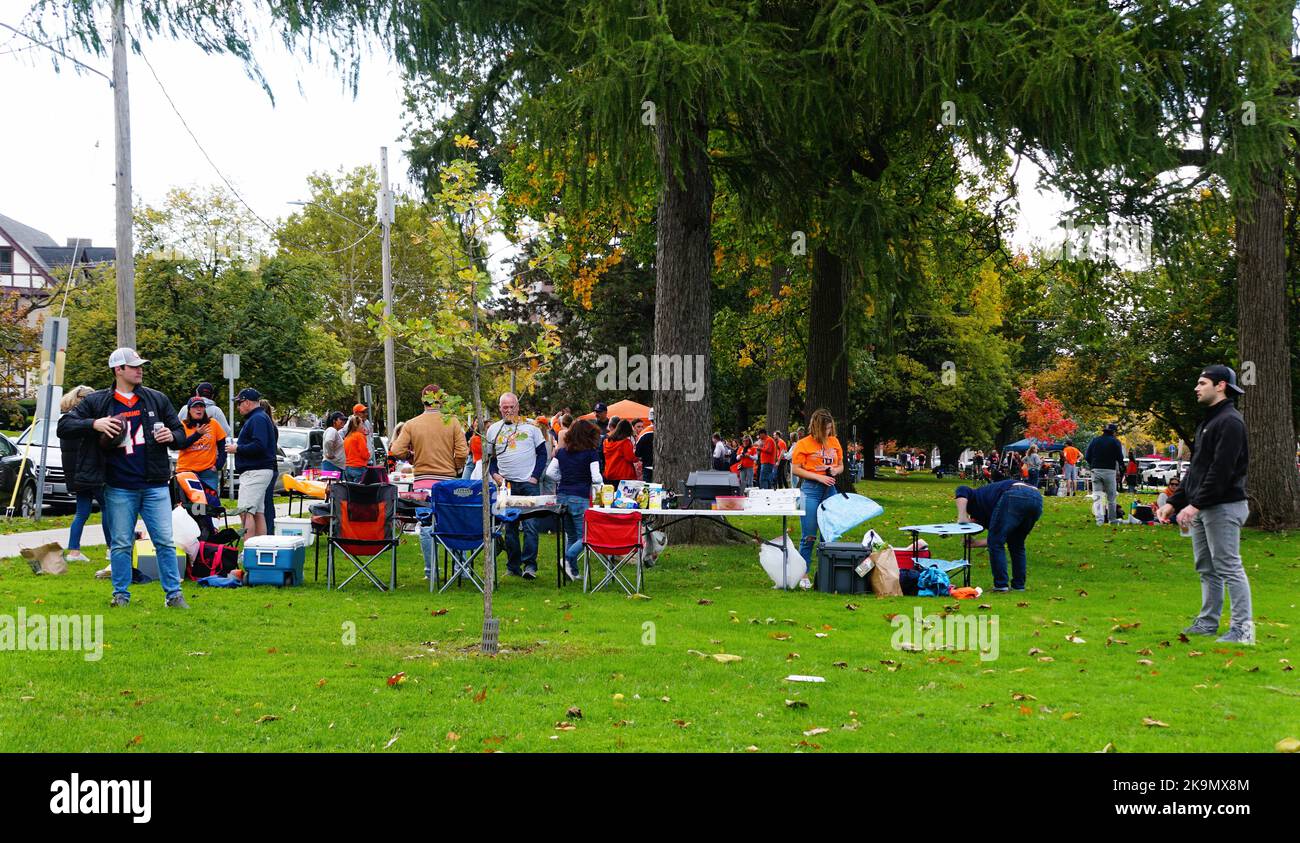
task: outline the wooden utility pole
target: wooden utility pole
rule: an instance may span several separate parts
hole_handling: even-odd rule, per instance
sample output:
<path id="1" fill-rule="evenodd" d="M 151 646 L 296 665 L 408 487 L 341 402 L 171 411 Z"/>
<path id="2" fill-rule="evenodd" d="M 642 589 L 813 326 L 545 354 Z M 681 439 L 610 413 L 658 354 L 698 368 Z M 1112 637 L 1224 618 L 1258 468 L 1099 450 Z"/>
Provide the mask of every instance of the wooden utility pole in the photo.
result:
<path id="1" fill-rule="evenodd" d="M 115 177 L 116 199 L 116 287 L 117 346 L 134 348 L 136 344 L 136 325 L 135 302 L 130 124 L 127 76 L 127 49 L 125 29 L 125 0 L 114 0 L 112 20 L 113 68 L 116 173 Z"/>
<path id="2" fill-rule="evenodd" d="M 379 219 L 382 227 L 382 245 L 381 250 L 384 314 L 385 324 L 392 317 L 392 287 L 390 250 L 391 226 L 394 219 L 394 198 L 389 186 L 387 148 L 381 146 Z M 394 436 L 394 431 L 397 420 L 397 402 L 394 339 L 391 332 L 386 329 L 384 339 L 385 384 L 387 433 L 391 440 Z"/>

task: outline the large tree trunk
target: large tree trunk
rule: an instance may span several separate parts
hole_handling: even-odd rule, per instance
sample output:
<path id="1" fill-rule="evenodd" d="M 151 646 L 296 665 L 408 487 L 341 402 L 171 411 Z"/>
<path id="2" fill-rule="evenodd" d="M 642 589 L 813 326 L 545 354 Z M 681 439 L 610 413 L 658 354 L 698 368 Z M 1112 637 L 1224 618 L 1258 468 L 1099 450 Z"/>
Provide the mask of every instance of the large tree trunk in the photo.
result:
<path id="1" fill-rule="evenodd" d="M 1247 427 L 1249 453 L 1248 492 L 1252 523 L 1269 530 L 1300 528 L 1300 478 L 1295 465 L 1296 441 L 1292 404 L 1292 379 L 1287 311 L 1282 182 L 1280 171 L 1271 169 L 1253 175 L 1254 199 L 1238 204 L 1236 226 L 1239 352 L 1241 363 L 1238 375 L 1248 378 L 1239 404 Z"/>
<path id="2" fill-rule="evenodd" d="M 703 115 L 689 116 L 682 107 L 666 115 L 662 109 L 656 130 L 656 149 L 662 185 L 657 220 L 655 321 L 655 354 L 682 361 L 683 368 L 702 360 L 703 391 L 698 396 L 690 394 L 681 383 L 658 383 L 654 393 L 655 423 L 655 481 L 678 492 L 691 471 L 711 467 L 711 271 L 713 263 L 711 244 L 711 209 L 714 193 L 706 144 L 709 125 Z M 671 529 L 673 543 L 697 543 L 717 538 L 717 528 L 711 530 L 698 519 L 691 519 Z"/>
<path id="3" fill-rule="evenodd" d="M 807 348 L 805 424 L 815 410 L 823 408 L 829 411 L 836 422 L 841 444 L 847 442 L 848 430 L 838 428 L 847 425 L 848 403 L 847 304 L 847 267 L 841 258 L 833 253 L 823 244 L 819 244 L 815 252 L 810 299 L 810 327 Z M 843 490 L 851 489 L 851 478 L 846 470 L 836 484 Z"/>
<path id="4" fill-rule="evenodd" d="M 768 384 L 766 407 L 766 427 L 769 432 L 780 432 L 789 438 L 791 379 L 784 375 L 773 374 Z M 774 299 L 780 295 L 782 284 L 789 272 L 786 268 L 773 264 L 771 274 L 770 291 Z M 769 370 L 771 366 L 770 345 L 768 350 Z"/>

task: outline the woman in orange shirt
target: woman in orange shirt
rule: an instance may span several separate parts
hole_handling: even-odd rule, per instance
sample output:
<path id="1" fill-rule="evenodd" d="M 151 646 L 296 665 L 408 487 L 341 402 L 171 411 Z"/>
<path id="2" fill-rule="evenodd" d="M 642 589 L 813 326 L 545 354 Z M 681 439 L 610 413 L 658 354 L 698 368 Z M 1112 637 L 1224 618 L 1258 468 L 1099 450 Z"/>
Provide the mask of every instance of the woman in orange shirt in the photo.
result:
<path id="1" fill-rule="evenodd" d="M 621 480 L 637 480 L 636 459 L 632 436 L 633 431 L 630 421 L 623 419 L 618 424 L 614 432 L 607 437 L 604 444 L 604 469 L 602 475 L 606 483 L 616 483 Z"/>
<path id="2" fill-rule="evenodd" d="M 344 444 L 346 466 L 345 471 L 346 479 L 350 482 L 358 482 L 363 478 L 365 469 L 369 463 L 370 454 L 365 435 L 363 419 L 358 415 L 353 414 L 349 419 L 345 429 Z"/>
<path id="3" fill-rule="evenodd" d="M 189 400 L 186 416 L 182 423 L 185 437 L 177 457 L 177 471 L 193 471 L 203 484 L 217 492 L 220 488 L 219 473 L 225 463 L 225 441 L 227 434 L 218 422 L 207 417 L 205 400 L 197 396 Z"/>
<path id="4" fill-rule="evenodd" d="M 844 470 L 843 449 L 835 434 L 835 422 L 827 410 L 819 408 L 812 415 L 809 425 L 809 435 L 798 441 L 792 450 L 792 473 L 804 481 L 800 487 L 802 507 L 800 552 L 809 566 L 809 570 L 799 583 L 802 589 L 812 588 L 812 552 L 817 530 L 817 510 L 822 500 L 834 493 L 835 480 Z"/>

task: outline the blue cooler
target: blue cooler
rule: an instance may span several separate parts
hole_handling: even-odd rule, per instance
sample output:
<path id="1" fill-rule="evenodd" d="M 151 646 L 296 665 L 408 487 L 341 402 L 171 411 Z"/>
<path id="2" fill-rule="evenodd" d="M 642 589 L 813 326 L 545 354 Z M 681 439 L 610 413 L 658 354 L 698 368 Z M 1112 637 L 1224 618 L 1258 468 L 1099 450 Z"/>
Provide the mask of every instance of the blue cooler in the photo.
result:
<path id="1" fill-rule="evenodd" d="M 245 573 L 245 585 L 302 585 L 304 576 L 306 538 L 301 536 L 266 535 L 247 539 L 244 544 L 242 563 Z"/>

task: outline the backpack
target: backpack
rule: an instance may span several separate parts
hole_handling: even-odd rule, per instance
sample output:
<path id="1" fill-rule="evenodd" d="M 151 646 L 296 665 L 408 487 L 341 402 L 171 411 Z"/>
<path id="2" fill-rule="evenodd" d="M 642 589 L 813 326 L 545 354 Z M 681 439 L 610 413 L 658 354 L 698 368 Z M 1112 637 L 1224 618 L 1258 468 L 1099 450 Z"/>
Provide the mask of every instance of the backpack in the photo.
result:
<path id="1" fill-rule="evenodd" d="M 229 545 L 200 541 L 194 561 L 189 565 L 188 579 L 197 580 L 212 576 L 219 577 L 227 576 L 239 567 L 239 551 Z"/>
<path id="2" fill-rule="evenodd" d="M 904 569 L 900 569 L 898 573 L 900 586 L 904 596 L 917 596 L 919 574 L 916 568 L 911 567 Z"/>

